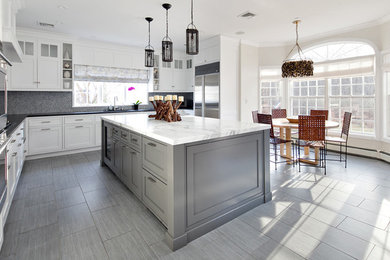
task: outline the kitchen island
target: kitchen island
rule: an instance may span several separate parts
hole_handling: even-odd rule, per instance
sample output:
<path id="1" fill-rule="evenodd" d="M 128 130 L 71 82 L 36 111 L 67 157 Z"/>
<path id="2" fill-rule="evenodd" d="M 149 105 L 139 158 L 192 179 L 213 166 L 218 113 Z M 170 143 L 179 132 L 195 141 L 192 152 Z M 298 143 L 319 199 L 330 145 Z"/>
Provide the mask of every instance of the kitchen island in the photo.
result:
<path id="1" fill-rule="evenodd" d="M 110 168 L 122 181 L 167 228 L 166 238 L 171 249 L 175 250 L 206 233 L 251 209 L 272 199 L 270 188 L 269 155 L 269 126 L 265 125 L 190 116 L 184 116 L 181 122 L 169 123 L 148 118 L 144 113 L 137 115 L 116 115 L 102 117 L 102 165 Z"/>

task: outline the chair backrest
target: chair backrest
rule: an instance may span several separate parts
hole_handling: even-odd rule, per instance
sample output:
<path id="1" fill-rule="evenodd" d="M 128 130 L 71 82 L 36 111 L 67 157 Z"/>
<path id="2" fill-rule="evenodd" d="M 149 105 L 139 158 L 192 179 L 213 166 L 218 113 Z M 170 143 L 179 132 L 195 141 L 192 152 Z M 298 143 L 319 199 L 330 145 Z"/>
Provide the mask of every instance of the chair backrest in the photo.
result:
<path id="1" fill-rule="evenodd" d="M 260 114 L 256 115 L 258 116 L 258 123 L 268 124 L 271 125 L 270 133 L 270 137 L 272 138 L 276 137 L 274 135 L 274 131 L 272 121 L 272 116 L 269 114 Z"/>
<path id="2" fill-rule="evenodd" d="M 311 110 L 310 113 L 310 115 L 314 116 L 318 115 L 317 116 L 323 115 L 321 116 L 325 116 L 325 120 L 328 120 L 328 110 Z"/>
<path id="3" fill-rule="evenodd" d="M 258 118 L 257 114 L 258 116 L 258 110 L 254 110 L 256 111 L 252 111 L 253 124 L 254 123 L 259 123 Z"/>
<path id="4" fill-rule="evenodd" d="M 325 116 L 322 115 L 318 116 L 319 115 L 311 116 L 300 116 L 302 115 L 298 116 L 298 125 L 299 131 L 298 135 L 300 140 L 313 141 L 325 141 Z"/>
<path id="5" fill-rule="evenodd" d="M 272 109 L 272 118 L 286 118 L 287 116 L 287 110 L 285 109 Z"/>
<path id="6" fill-rule="evenodd" d="M 352 113 L 350 112 L 346 112 L 344 113 L 343 124 L 341 134 L 341 138 L 343 134 L 347 136 L 348 139 L 349 132 L 351 121 Z"/>

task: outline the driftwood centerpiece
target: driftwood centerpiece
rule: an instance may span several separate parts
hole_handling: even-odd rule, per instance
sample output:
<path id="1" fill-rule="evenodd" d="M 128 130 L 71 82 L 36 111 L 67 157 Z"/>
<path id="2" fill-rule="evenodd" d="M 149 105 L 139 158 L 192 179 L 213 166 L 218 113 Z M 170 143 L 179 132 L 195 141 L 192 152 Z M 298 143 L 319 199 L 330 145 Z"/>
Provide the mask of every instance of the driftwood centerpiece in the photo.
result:
<path id="1" fill-rule="evenodd" d="M 157 120 L 164 120 L 168 122 L 174 122 L 181 121 L 181 117 L 179 113 L 177 111 L 181 105 L 184 100 L 184 97 L 182 96 L 177 97 L 177 95 L 168 95 L 164 98 L 163 96 L 159 96 L 149 97 L 149 100 L 152 104 L 157 114 L 153 115 L 149 115 L 150 118 L 154 118 Z M 164 101 L 165 98 L 165 103 Z"/>

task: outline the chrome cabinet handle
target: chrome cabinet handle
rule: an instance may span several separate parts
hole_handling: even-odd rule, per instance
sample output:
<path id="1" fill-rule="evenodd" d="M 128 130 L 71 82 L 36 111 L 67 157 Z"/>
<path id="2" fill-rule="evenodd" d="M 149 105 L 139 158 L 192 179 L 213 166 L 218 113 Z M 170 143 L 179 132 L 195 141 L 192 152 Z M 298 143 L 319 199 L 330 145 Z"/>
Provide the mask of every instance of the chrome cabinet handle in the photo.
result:
<path id="1" fill-rule="evenodd" d="M 26 139 L 26 137 L 23 137 L 23 143 L 25 143 Z"/>
<path id="2" fill-rule="evenodd" d="M 11 140 L 11 143 L 15 143 L 16 142 L 15 138 L 14 140 Z"/>
<path id="3" fill-rule="evenodd" d="M 147 177 L 148 180 L 154 183 L 156 183 L 156 180 L 151 177 Z"/>
<path id="4" fill-rule="evenodd" d="M 83 128 L 83 126 L 77 126 L 74 128 Z"/>
<path id="5" fill-rule="evenodd" d="M 12 155 L 14 158 L 17 154 L 17 152 L 14 152 Z"/>
<path id="6" fill-rule="evenodd" d="M 8 165 L 8 170 L 12 169 L 11 168 L 11 165 Z"/>
<path id="7" fill-rule="evenodd" d="M 138 142 L 138 139 L 132 138 L 134 139 L 131 139 L 132 142 Z"/>
<path id="8" fill-rule="evenodd" d="M 75 119 L 75 121 L 83 121 L 85 119 Z"/>
<path id="9" fill-rule="evenodd" d="M 44 121 L 40 122 L 44 124 L 45 123 L 50 123 L 52 121 Z"/>
<path id="10" fill-rule="evenodd" d="M 45 129 L 41 129 L 41 131 L 47 131 L 51 129 L 49 128 L 43 128 Z"/>
<path id="11" fill-rule="evenodd" d="M 124 138 L 128 137 L 127 136 L 127 134 L 122 134 L 121 136 Z"/>
<path id="12" fill-rule="evenodd" d="M 149 141 L 148 145 L 154 147 L 158 146 L 157 145 L 153 143 L 150 143 Z"/>
<path id="13" fill-rule="evenodd" d="M 27 150 L 24 150 L 24 153 L 27 153 Z"/>
<path id="14" fill-rule="evenodd" d="M 17 133 L 17 136 L 21 135 L 21 133 Z"/>
<path id="15" fill-rule="evenodd" d="M 21 143 L 19 143 L 18 146 L 19 147 L 23 144 Z"/>

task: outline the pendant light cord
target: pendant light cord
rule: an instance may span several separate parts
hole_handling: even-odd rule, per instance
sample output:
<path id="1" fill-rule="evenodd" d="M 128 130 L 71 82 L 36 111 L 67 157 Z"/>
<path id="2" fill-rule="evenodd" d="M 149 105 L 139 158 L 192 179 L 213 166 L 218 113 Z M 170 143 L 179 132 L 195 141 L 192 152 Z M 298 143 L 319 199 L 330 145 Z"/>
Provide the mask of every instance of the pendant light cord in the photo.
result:
<path id="1" fill-rule="evenodd" d="M 297 21 L 295 22 L 296 26 L 296 40 L 295 45 L 291 50 L 286 57 L 285 61 L 287 61 L 289 56 L 290 56 L 293 51 L 294 51 L 295 47 L 297 47 L 298 51 L 299 58 L 302 60 L 306 59 L 306 57 L 305 57 L 301 48 L 299 44 L 299 32 L 298 28 L 299 24 L 299 21 Z"/>
<path id="2" fill-rule="evenodd" d="M 193 0 L 191 0 L 191 24 L 193 24 Z"/>
<path id="3" fill-rule="evenodd" d="M 150 46 L 150 22 L 148 22 L 148 46 Z"/>
<path id="4" fill-rule="evenodd" d="M 168 35 L 168 8 L 166 11 L 166 37 L 169 38 Z"/>

